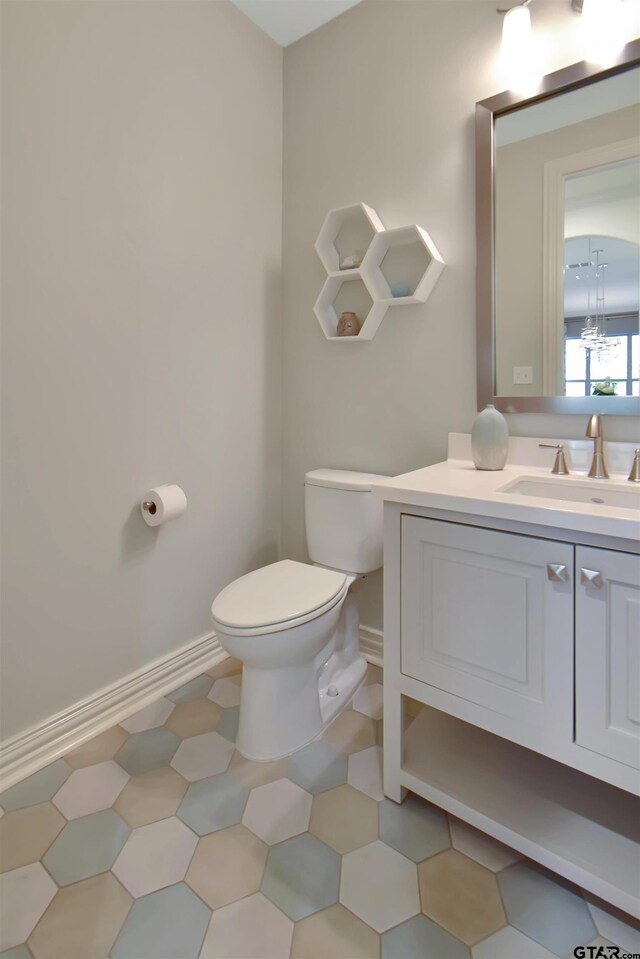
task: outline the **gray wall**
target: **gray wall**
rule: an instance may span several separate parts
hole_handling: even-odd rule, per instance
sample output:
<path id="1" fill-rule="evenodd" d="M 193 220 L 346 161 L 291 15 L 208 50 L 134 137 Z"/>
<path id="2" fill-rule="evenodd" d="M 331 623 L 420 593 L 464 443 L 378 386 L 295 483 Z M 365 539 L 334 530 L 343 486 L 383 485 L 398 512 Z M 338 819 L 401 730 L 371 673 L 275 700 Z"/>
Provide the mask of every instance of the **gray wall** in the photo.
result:
<path id="1" fill-rule="evenodd" d="M 37 2 L 3 4 L 3 383 L 6 444 L 3 453 L 3 739 L 210 630 L 210 605 L 216 591 L 235 576 L 278 556 L 280 521 L 280 451 L 282 51 L 229 3 Z M 144 526 L 136 504 L 147 487 L 166 482 L 182 484 L 190 501 L 187 516 L 156 531 Z"/>
<path id="2" fill-rule="evenodd" d="M 476 413 L 475 340 L 474 103 L 503 89 L 495 71 L 502 25 L 494 2 L 458 0 L 410 2 L 379 0 L 362 4 L 285 51 L 284 215 L 283 226 L 284 327 L 284 397 L 283 546 L 286 556 L 304 557 L 303 472 L 317 466 L 348 467 L 396 474 L 444 459 L 448 431 L 469 431 Z M 416 222 L 429 230 L 447 265 L 429 301 L 421 306 L 391 308 L 372 342 L 346 346 L 326 341 L 311 311 L 325 275 L 312 246 L 327 209 L 362 200 L 375 208 L 388 228 Z M 531 10 L 535 29 L 552 47 L 552 70 L 578 60 L 577 19 L 567 3 L 538 1 Z M 536 417 L 510 416 L 512 434 L 578 436 L 584 431 L 584 417 Z M 362 621 L 375 628 L 382 625 L 381 574 L 374 575 L 364 587 Z M 608 426 L 610 437 L 633 438 L 638 426 L 622 417 Z"/>

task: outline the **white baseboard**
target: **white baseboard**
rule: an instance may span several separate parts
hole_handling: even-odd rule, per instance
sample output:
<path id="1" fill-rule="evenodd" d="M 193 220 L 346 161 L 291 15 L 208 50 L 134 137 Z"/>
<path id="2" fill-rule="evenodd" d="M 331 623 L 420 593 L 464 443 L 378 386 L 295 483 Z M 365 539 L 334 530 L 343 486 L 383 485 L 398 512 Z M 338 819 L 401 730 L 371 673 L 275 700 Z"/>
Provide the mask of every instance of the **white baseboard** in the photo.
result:
<path id="1" fill-rule="evenodd" d="M 0 788 L 5 789 L 35 772 L 82 743 L 119 723 L 147 705 L 199 675 L 227 657 L 227 653 L 220 646 L 214 633 L 209 633 L 162 657 L 39 724 L 0 744 Z"/>
<path id="2" fill-rule="evenodd" d="M 140 669 L 37 725 L 0 744 L 0 783 L 3 790 L 37 771 L 86 741 L 116 725 L 146 706 L 226 659 L 228 655 L 218 643 L 216 636 L 213 632 L 195 640 Z M 362 626 L 360 630 L 360 650 L 369 663 L 382 666 L 383 637 L 381 631 Z"/>
<path id="3" fill-rule="evenodd" d="M 365 658 L 369 662 L 378 666 L 383 666 L 383 633 L 379 630 L 361 625 L 360 630 L 360 649 Z"/>

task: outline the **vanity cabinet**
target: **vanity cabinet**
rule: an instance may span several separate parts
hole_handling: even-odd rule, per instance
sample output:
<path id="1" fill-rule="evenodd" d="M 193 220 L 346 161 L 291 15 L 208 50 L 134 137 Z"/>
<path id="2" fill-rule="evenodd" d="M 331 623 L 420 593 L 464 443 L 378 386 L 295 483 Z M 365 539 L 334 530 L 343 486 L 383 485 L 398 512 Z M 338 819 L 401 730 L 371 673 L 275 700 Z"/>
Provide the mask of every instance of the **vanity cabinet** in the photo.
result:
<path id="1" fill-rule="evenodd" d="M 537 730 L 539 736 L 571 738 L 573 721 L 573 548 L 567 544 L 404 515 L 402 519 L 401 640 L 402 673 Z"/>
<path id="2" fill-rule="evenodd" d="M 636 556 L 603 549 L 592 549 L 557 541 L 404 515 L 401 519 L 401 673 L 490 712 L 507 733 L 519 729 L 519 742 L 550 755 L 556 755 L 558 742 L 574 744 L 640 770 L 640 562 Z M 478 723 L 495 729 L 477 713 Z"/>
<path id="3" fill-rule="evenodd" d="M 399 803 L 409 789 L 640 919 L 640 561 L 637 542 L 520 521 L 386 501 L 385 506 L 384 794 Z M 407 698 L 424 705 L 409 724 L 404 712 Z"/>
<path id="4" fill-rule="evenodd" d="M 637 556 L 596 548 L 576 547 L 575 713 L 576 717 L 575 741 L 578 745 L 640 770 L 640 561 Z"/>

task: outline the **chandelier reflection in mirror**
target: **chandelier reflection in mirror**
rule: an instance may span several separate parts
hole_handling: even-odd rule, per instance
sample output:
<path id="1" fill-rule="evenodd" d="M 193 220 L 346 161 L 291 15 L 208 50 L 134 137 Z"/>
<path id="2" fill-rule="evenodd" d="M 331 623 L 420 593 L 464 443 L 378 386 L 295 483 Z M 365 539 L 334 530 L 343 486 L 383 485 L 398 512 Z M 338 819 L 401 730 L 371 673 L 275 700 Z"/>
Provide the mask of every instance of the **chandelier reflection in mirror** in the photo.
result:
<path id="1" fill-rule="evenodd" d="M 574 275 L 576 280 L 584 283 L 586 290 L 586 301 L 585 324 L 581 330 L 581 348 L 602 356 L 609 355 L 620 346 L 619 338 L 605 335 L 605 285 L 606 271 L 609 263 L 603 260 L 604 250 L 600 248 L 593 249 L 592 237 L 587 238 L 588 248 L 587 259 L 581 262 L 566 264 L 565 270 L 576 271 Z"/>
<path id="2" fill-rule="evenodd" d="M 576 235 L 565 240 L 564 283 L 564 322 L 565 344 L 564 369 L 565 395 L 639 395 L 640 347 L 638 329 L 638 311 L 640 268 L 640 246 L 628 240 L 601 234 Z"/>

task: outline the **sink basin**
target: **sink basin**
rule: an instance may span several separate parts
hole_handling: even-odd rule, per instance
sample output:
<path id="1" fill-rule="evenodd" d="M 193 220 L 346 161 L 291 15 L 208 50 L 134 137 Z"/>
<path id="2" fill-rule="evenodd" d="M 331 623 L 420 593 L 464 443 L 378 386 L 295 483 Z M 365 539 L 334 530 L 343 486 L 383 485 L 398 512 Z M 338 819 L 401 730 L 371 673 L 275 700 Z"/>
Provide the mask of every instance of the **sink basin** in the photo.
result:
<path id="1" fill-rule="evenodd" d="M 640 488 L 612 486 L 590 481 L 546 479 L 535 477 L 522 477 L 498 491 L 515 495 L 552 499 L 610 507 L 640 510 Z"/>

